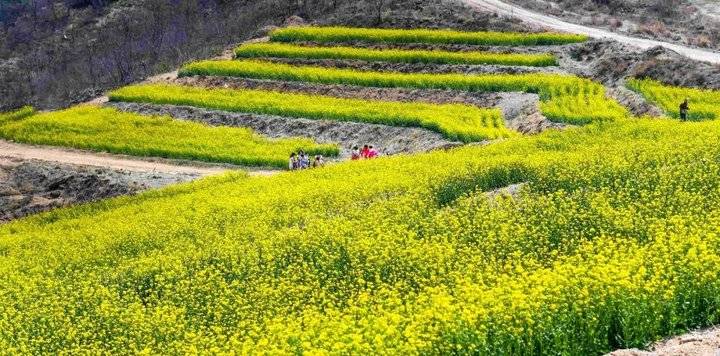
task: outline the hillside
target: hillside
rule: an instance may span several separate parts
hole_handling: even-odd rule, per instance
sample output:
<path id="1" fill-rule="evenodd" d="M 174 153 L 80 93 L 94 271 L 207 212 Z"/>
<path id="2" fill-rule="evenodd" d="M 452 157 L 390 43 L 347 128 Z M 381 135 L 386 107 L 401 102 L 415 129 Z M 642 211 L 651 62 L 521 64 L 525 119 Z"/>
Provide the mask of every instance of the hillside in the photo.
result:
<path id="1" fill-rule="evenodd" d="M 716 1 L 700 0 L 659 0 L 627 1 L 605 0 L 584 1 L 572 0 L 511 0 L 510 2 L 526 8 L 562 18 L 575 23 L 608 29 L 619 33 L 623 33 L 642 38 L 650 38 L 703 48 L 720 50 L 720 6 Z"/>
<path id="2" fill-rule="evenodd" d="M 552 32 L 471 7 L 471 3 L 404 0 L 393 2 L 316 2 L 302 2 L 278 18 L 262 19 L 262 10 L 227 20 L 234 34 L 210 39 L 210 33 L 188 34 L 186 55 L 148 61 L 124 80 L 104 83 L 89 103 L 49 92 L 55 104 L 0 112 L 0 186 L 6 192 L 0 234 L 0 349 L 12 354 L 178 354 L 183 353 L 580 355 L 609 353 L 700 352 L 718 344 L 715 329 L 673 339 L 667 338 L 720 324 L 720 146 L 720 68 L 661 47 L 648 49 L 580 34 Z M 104 19 L 130 3 L 121 1 L 72 5 Z M 33 102 L 33 96 L 13 97 L 13 108 Z M 18 24 L 23 18 L 16 13 L 1 19 Z M 248 9 L 246 2 L 221 16 Z M 251 16 L 256 26 L 238 29 Z"/>
<path id="3" fill-rule="evenodd" d="M 57 108 L 91 99 L 112 88 L 141 80 L 149 76 L 169 71 L 188 61 L 218 55 L 227 47 L 259 34 L 268 26 L 280 25 L 293 14 L 325 24 L 345 24 L 359 26 L 405 27 L 409 26 L 456 27 L 470 30 L 487 27 L 503 30 L 520 30 L 522 26 L 485 15 L 466 11 L 467 7 L 456 0 L 431 1 L 427 0 L 332 0 L 285 1 L 269 0 L 254 1 L 232 0 L 216 0 L 206 1 L 184 0 L 177 2 L 162 0 L 123 0 L 75 3 L 61 0 L 33 1 L 17 15 L 0 23 L 0 110 L 7 110 L 30 104 L 40 108 Z"/>

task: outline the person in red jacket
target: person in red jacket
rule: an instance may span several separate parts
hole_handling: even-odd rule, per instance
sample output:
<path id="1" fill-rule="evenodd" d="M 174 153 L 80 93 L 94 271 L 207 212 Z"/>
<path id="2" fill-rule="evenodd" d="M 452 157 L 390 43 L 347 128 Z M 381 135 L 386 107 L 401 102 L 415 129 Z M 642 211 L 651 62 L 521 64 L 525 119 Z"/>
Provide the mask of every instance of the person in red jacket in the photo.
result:
<path id="1" fill-rule="evenodd" d="M 371 158 L 376 158 L 379 156 L 379 152 L 371 145 L 370 144 L 368 151 L 368 153 L 367 157 L 373 159 Z"/>
<path id="2" fill-rule="evenodd" d="M 360 153 L 361 153 L 361 157 L 367 159 L 365 158 L 369 158 L 369 147 L 368 145 L 364 145 Z"/>

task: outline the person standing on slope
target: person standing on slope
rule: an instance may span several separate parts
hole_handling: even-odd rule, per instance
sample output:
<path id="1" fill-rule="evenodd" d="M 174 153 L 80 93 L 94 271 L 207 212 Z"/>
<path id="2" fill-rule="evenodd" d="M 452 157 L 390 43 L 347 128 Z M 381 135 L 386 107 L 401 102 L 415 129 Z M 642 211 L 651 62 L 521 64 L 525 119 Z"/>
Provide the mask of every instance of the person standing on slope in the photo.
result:
<path id="1" fill-rule="evenodd" d="M 687 121 L 689 108 L 689 102 L 687 98 L 680 104 L 679 109 L 680 117 L 681 121 Z"/>
<path id="2" fill-rule="evenodd" d="M 299 169 L 306 169 L 310 167 L 310 160 L 306 153 L 303 151 L 301 151 L 299 161 Z"/>
<path id="3" fill-rule="evenodd" d="M 362 159 L 367 159 L 369 154 L 369 149 L 368 145 L 364 145 L 361 151 L 360 151 Z"/>
<path id="4" fill-rule="evenodd" d="M 367 158 L 373 159 L 371 158 L 377 158 L 379 155 L 379 151 L 378 151 L 371 145 L 370 144 L 368 151 Z"/>
<path id="5" fill-rule="evenodd" d="M 289 161 L 289 168 L 290 170 L 294 170 L 298 169 L 298 160 L 296 154 L 295 152 L 291 153 Z"/>
<path id="6" fill-rule="evenodd" d="M 352 148 L 351 156 L 351 160 L 359 160 L 361 157 L 361 153 L 357 145 Z"/>
<path id="7" fill-rule="evenodd" d="M 324 166 L 324 161 L 322 156 L 320 155 L 316 155 L 314 160 L 312 164 L 312 168 L 319 168 Z"/>

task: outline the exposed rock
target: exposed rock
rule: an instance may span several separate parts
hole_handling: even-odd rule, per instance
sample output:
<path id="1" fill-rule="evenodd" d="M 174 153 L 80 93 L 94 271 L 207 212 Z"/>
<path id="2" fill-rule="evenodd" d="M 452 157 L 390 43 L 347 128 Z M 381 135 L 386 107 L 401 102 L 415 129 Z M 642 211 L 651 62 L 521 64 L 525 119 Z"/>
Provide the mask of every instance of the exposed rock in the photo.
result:
<path id="1" fill-rule="evenodd" d="M 623 86 L 620 86 L 608 89 L 608 95 L 627 108 L 634 115 L 639 117 L 643 116 L 658 117 L 664 117 L 665 113 L 659 108 L 646 100 L 639 94 Z"/>
<path id="2" fill-rule="evenodd" d="M 716 327 L 703 330 L 694 331 L 687 334 L 669 338 L 659 342 L 649 347 L 649 351 L 634 349 L 617 350 L 609 354 L 611 356 L 674 356 L 678 355 L 697 356 L 715 356 L 720 355 L 720 329 Z"/>
<path id="3" fill-rule="evenodd" d="M 8 158 L 0 156 L 0 222 L 59 207 L 122 195 L 133 194 L 143 190 L 194 179 L 199 176 L 187 174 L 164 174 L 156 172 L 132 172 L 81 166 L 58 164 L 43 161 Z"/>
<path id="4" fill-rule="evenodd" d="M 610 86 L 620 86 L 627 77 L 650 78 L 672 85 L 720 89 L 720 67 L 708 63 L 691 60 L 663 47 L 656 47 L 643 51 L 631 46 L 625 45 L 612 41 L 593 40 L 585 43 L 571 45 L 559 53 L 561 67 L 569 72 L 594 79 Z"/>

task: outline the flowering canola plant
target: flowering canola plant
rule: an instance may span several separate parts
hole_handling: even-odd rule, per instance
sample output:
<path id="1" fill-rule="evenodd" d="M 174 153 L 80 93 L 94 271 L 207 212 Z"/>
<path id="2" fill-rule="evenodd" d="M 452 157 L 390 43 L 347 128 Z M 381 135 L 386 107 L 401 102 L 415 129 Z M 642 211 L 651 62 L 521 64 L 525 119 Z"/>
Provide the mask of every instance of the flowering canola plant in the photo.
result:
<path id="1" fill-rule="evenodd" d="M 620 347 L 640 347 L 665 335 L 720 322 L 720 147 L 706 144 L 720 140 L 720 122 L 684 123 L 639 119 L 594 123 L 584 127 L 433 153 L 344 163 L 314 170 L 252 178 L 238 172 L 141 194 L 51 211 L 0 226 L 0 348 L 9 353 L 235 353 L 312 354 L 598 354 Z M 510 195 L 496 189 L 518 183 L 520 192 Z"/>
<path id="2" fill-rule="evenodd" d="M 270 34 L 270 39 L 275 42 L 295 42 L 299 41 L 323 43 L 352 42 L 359 41 L 373 43 L 407 44 L 412 43 L 482 45 L 532 46 L 539 45 L 558 45 L 582 42 L 587 41 L 587 36 L 574 34 L 548 33 L 482 32 L 467 32 L 451 30 L 421 29 L 388 29 L 366 28 L 297 26 L 275 29 Z"/>
<path id="3" fill-rule="evenodd" d="M 270 166 L 282 168 L 287 166 L 287 158 L 291 153 L 301 149 L 312 154 L 336 155 L 340 152 L 336 145 L 318 144 L 311 140 L 302 138 L 282 139 L 269 139 L 256 134 L 251 129 L 228 127 L 213 127 L 199 123 L 175 120 L 166 116 L 149 116 L 122 112 L 113 108 L 88 105 L 83 105 L 61 111 L 35 114 L 30 107 L 4 116 L 0 116 L 0 137 L 24 143 L 61 146 L 132 155 L 187 159 L 255 166 Z"/>
<path id="4" fill-rule="evenodd" d="M 185 86 L 155 84 L 157 85 L 138 85 L 121 88 L 110 93 L 110 100 L 117 101 L 183 105 L 239 112 L 274 115 L 289 117 L 361 122 L 397 126 L 416 126 L 439 132 L 451 139 L 469 142 L 509 137 L 515 134 L 504 126 L 502 115 L 499 109 L 484 109 L 464 104 L 448 104 L 410 103 L 369 100 L 336 98 L 327 96 L 285 93 L 262 90 L 254 90 L 210 89 Z"/>
<path id="5" fill-rule="evenodd" d="M 344 59 L 401 63 L 457 64 L 482 64 L 532 66 L 541 67 L 557 65 L 557 58 L 551 54 L 498 53 L 473 51 L 459 52 L 436 50 L 379 49 L 360 48 L 337 46 L 328 47 L 308 46 L 280 43 L 251 43 L 242 45 L 234 50 L 236 58 L 265 58 L 269 57 L 284 58 L 315 59 Z"/>
<path id="6" fill-rule="evenodd" d="M 490 74 L 480 75 L 405 73 L 348 70 L 305 65 L 298 66 L 254 60 L 209 61 L 192 62 L 180 70 L 179 76 L 206 75 L 229 76 L 253 79 L 272 80 L 299 81 L 326 84 L 340 84 L 373 87 L 397 87 L 423 89 L 441 89 L 480 92 L 499 92 L 518 91 L 540 94 L 541 110 L 545 116 L 552 120 L 574 124 L 586 124 L 593 121 L 608 121 L 629 117 L 626 109 L 606 96 L 605 89 L 600 83 L 570 75 L 538 73 L 524 74 Z"/>
<path id="7" fill-rule="evenodd" d="M 720 91 L 703 89 L 677 87 L 666 85 L 651 79 L 630 79 L 627 84 L 629 88 L 641 94 L 648 100 L 656 104 L 669 115 L 674 118 L 679 118 L 679 105 L 686 99 L 688 99 L 690 108 L 688 118 L 691 120 L 709 120 L 720 118 Z"/>

